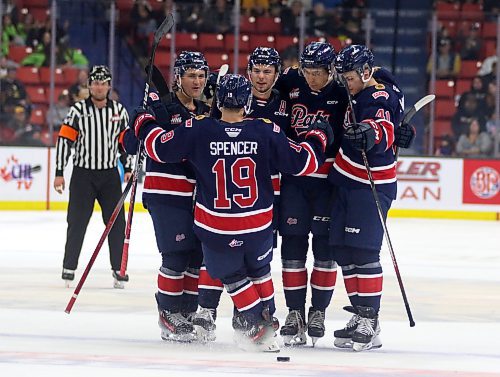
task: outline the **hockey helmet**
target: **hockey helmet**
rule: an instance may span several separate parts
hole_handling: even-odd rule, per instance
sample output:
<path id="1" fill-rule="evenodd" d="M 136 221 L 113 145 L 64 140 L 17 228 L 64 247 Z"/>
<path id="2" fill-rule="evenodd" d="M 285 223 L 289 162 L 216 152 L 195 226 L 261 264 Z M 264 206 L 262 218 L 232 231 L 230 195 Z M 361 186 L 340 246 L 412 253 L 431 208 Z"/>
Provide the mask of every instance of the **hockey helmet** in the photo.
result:
<path id="1" fill-rule="evenodd" d="M 251 91 L 251 82 L 243 76 L 238 74 L 226 74 L 221 80 L 217 90 L 217 106 L 220 107 L 236 109 L 243 108 L 247 111 L 251 103 L 252 98 Z"/>
<path id="2" fill-rule="evenodd" d="M 269 47 L 257 47 L 251 54 L 249 58 L 247 69 L 249 71 L 251 71 L 255 65 L 268 65 L 276 67 L 276 73 L 280 74 L 282 62 L 279 54 L 276 49 Z"/>
<path id="3" fill-rule="evenodd" d="M 363 45 L 350 45 L 341 50 L 337 56 L 334 65 L 336 72 L 340 74 L 345 73 L 351 71 L 356 71 L 361 75 L 365 69 L 372 69 L 374 64 L 374 57 L 372 51 L 367 47 Z"/>
<path id="4" fill-rule="evenodd" d="M 108 67 L 103 65 L 97 65 L 92 67 L 88 77 L 89 84 L 93 81 L 99 81 L 104 82 L 111 81 L 112 76 L 110 71 Z"/>
<path id="5" fill-rule="evenodd" d="M 176 59 L 174 65 L 174 72 L 177 77 L 182 77 L 188 69 L 205 70 L 207 77 L 208 75 L 209 68 L 207 61 L 204 56 L 201 52 L 187 51 L 182 51 Z"/>
<path id="6" fill-rule="evenodd" d="M 326 42 L 310 42 L 304 49 L 300 57 L 299 63 L 301 69 L 306 68 L 325 68 L 330 73 L 333 71 L 332 68 L 336 55 L 335 50 L 333 46 Z"/>

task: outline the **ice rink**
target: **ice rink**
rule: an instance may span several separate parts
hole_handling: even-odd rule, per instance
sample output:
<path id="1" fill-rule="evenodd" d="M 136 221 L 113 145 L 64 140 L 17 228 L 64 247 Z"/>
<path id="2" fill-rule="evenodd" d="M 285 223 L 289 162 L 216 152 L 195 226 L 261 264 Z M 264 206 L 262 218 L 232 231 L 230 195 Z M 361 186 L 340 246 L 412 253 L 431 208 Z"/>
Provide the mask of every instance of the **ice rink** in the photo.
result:
<path id="1" fill-rule="evenodd" d="M 276 354 L 247 353 L 238 349 L 233 342 L 230 321 L 233 306 L 225 293 L 219 313 L 216 343 L 208 345 L 194 344 L 182 345 L 166 343 L 160 339 L 154 295 L 160 258 L 157 251 L 149 214 L 135 213 L 130 250 L 129 267 L 130 281 L 124 290 L 113 290 L 107 243 L 103 248 L 69 316 L 63 312 L 104 228 L 99 213 L 94 214 L 87 233 L 75 282 L 68 290 L 60 278 L 66 230 L 65 212 L 0 212 L 0 377 L 114 376 L 129 377 L 165 376 L 336 376 L 396 376 L 475 377 L 500 376 L 500 224 L 496 222 L 413 219 L 389 219 L 388 226 L 416 325 L 410 328 L 388 250 L 384 247 L 382 254 L 385 277 L 380 319 L 383 345 L 381 349 L 358 353 L 333 348 L 333 330 L 344 326 L 350 315 L 341 309 L 348 302 L 341 278 L 337 279 L 337 288 L 327 314 L 327 333 L 314 348 L 282 349 L 279 355 L 292 357 L 289 363 L 276 362 Z M 279 319 L 283 324 L 286 313 L 281 286 L 279 252 L 272 263 Z"/>

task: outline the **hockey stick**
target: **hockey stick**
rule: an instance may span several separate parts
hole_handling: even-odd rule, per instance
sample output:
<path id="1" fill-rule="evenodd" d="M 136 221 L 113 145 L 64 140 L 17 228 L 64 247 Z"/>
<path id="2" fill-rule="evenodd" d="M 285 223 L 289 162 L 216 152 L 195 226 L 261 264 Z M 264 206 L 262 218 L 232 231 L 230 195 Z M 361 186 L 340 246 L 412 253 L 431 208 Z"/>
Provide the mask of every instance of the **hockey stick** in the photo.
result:
<path id="1" fill-rule="evenodd" d="M 425 106 L 430 103 L 435 99 L 435 95 L 434 94 L 430 94 L 423 97 L 419 100 L 405 113 L 401 122 L 401 125 L 409 123 L 419 110 Z M 398 160 L 400 147 L 396 146 L 396 150 L 395 159 Z"/>
<path id="2" fill-rule="evenodd" d="M 216 87 L 212 101 L 209 115 L 212 117 L 214 116 L 215 110 L 217 106 L 216 101 L 217 103 L 217 89 L 219 85 L 221 78 L 226 75 L 229 69 L 229 68 L 228 64 L 223 64 L 219 69 L 217 78 L 216 83 Z"/>
<path id="3" fill-rule="evenodd" d="M 123 207 L 124 202 L 132 185 L 132 180 L 129 180 L 120 199 L 119 200 L 110 218 L 107 223 L 104 231 L 100 238 L 96 247 L 83 273 L 77 286 L 66 307 L 65 312 L 68 314 L 70 314 L 72 308 L 87 277 L 90 271 L 104 242 L 111 230 L 115 222 L 115 221 Z"/>
<path id="4" fill-rule="evenodd" d="M 410 327 L 414 327 L 415 324 L 406 294 L 401 276 L 389 234 L 385 220 L 383 215 L 379 198 L 368 161 L 366 153 L 363 149 L 361 152 L 365 168 L 369 179 L 370 185 L 378 212 L 380 221 L 383 228 L 384 234 L 390 253 L 403 299 L 410 324 Z M 345 79 L 341 74 L 339 76 L 346 90 L 353 120 L 355 124 L 357 123 L 355 115 L 352 97 L 347 83 Z"/>
<path id="5" fill-rule="evenodd" d="M 143 144 L 141 140 L 139 143 L 136 161 L 136 165 L 133 172 L 131 180 L 133 181 L 129 203 L 129 209 L 127 219 L 120 271 L 121 276 L 125 278 L 128 261 L 128 253 L 133 216 L 135 204 L 136 191 L 138 179 L 139 171 L 142 170 L 143 160 Z M 169 14 L 155 32 L 153 44 L 147 70 L 148 74 L 147 78 L 142 106 L 145 111 L 147 104 L 147 100 L 149 93 L 149 88 L 151 84 L 153 67 L 156 50 L 162 38 L 170 31 L 174 24 L 174 19 L 172 14 Z M 168 90 L 168 87 L 165 82 L 166 89 Z"/>
<path id="6" fill-rule="evenodd" d="M 71 310 L 96 259 L 99 252 L 106 238 L 110 232 L 119 214 L 123 207 L 123 204 L 131 188 L 133 188 L 134 196 L 131 200 L 130 207 L 133 208 L 133 201 L 135 201 L 135 188 L 137 184 L 138 171 L 142 166 L 141 158 L 142 150 L 142 145 L 140 142 L 135 166 L 132 178 L 128 181 L 124 191 L 117 204 L 93 253 L 72 296 L 69 301 L 66 307 L 65 312 L 70 315 Z M 155 33 L 153 48 L 149 64 L 153 62 L 156 50 L 160 40 L 168 31 L 164 30 L 170 30 L 173 25 L 173 16 L 170 14 L 162 23 Z M 146 82 L 145 95 L 143 102 L 143 107 L 145 110 L 147 103 L 147 97 L 149 90 L 149 85 L 151 81 L 151 75 L 148 75 L 148 81 Z M 127 224 L 127 227 L 131 227 L 131 224 Z M 128 242 L 126 243 L 128 252 Z"/>

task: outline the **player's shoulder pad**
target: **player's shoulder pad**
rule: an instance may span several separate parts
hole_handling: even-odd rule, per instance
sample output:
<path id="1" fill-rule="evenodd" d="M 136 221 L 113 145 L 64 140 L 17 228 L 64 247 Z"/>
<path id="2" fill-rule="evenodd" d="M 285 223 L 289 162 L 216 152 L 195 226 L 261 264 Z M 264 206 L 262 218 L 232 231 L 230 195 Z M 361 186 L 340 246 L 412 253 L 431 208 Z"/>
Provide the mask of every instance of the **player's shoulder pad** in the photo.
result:
<path id="1" fill-rule="evenodd" d="M 208 116 L 202 114 L 200 115 L 198 115 L 194 117 L 194 119 L 200 121 L 198 120 L 202 120 Z"/>
<path id="2" fill-rule="evenodd" d="M 379 83 L 375 85 L 375 89 L 380 90 L 381 90 L 385 89 L 385 85 L 380 83 Z"/>
<path id="3" fill-rule="evenodd" d="M 272 124 L 273 123 L 270 119 L 266 118 L 257 118 L 268 124 Z"/>

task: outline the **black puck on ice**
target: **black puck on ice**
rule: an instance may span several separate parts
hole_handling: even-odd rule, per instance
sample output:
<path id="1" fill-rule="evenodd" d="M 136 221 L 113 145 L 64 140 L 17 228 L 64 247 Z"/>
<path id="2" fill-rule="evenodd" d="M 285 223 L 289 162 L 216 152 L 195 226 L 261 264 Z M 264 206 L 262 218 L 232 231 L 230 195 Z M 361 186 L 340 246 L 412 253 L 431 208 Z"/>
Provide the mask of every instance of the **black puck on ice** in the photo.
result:
<path id="1" fill-rule="evenodd" d="M 276 358 L 278 362 L 288 362 L 290 361 L 290 357 L 285 357 L 279 356 Z"/>

